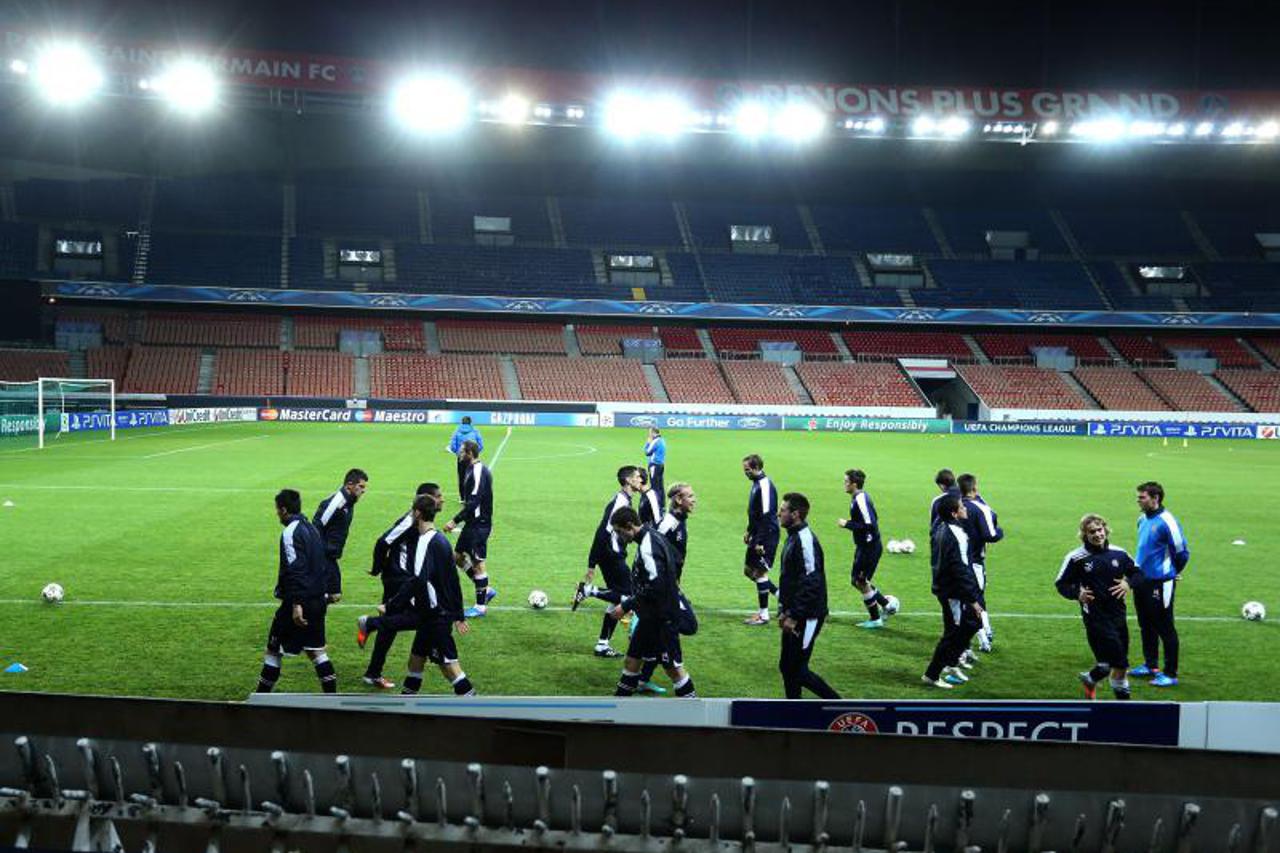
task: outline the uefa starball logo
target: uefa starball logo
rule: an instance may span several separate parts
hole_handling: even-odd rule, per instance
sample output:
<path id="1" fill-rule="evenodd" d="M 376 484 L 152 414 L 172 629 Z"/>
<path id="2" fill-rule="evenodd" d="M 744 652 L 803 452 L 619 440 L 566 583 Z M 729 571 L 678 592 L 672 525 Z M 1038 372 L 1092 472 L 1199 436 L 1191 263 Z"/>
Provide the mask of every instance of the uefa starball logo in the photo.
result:
<path id="1" fill-rule="evenodd" d="M 846 712 L 834 718 L 828 725 L 828 731 L 839 733 L 864 734 L 875 734 L 879 732 L 879 728 L 873 718 L 861 712 Z"/>

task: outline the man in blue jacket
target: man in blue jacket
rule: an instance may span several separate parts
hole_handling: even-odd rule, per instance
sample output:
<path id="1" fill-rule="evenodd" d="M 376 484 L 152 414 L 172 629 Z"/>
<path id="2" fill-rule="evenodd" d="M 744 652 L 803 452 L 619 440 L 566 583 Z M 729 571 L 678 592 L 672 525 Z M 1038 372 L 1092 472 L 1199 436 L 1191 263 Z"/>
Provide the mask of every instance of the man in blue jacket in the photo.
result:
<path id="1" fill-rule="evenodd" d="M 1136 562 L 1142 573 L 1142 580 L 1134 591 L 1134 602 L 1142 639 L 1144 663 L 1129 672 L 1136 677 L 1154 676 L 1150 684 L 1157 687 L 1169 687 L 1178 685 L 1178 664 L 1179 642 L 1174 620 L 1174 601 L 1176 584 L 1189 561 L 1189 549 L 1179 521 L 1163 506 L 1164 490 L 1158 482 L 1148 481 L 1137 486 L 1137 504 L 1141 511 L 1137 525 Z M 1159 653 L 1162 642 L 1164 649 L 1164 669 L 1159 668 Z"/>
<path id="2" fill-rule="evenodd" d="M 664 480 L 666 445 L 665 440 L 657 427 L 650 427 L 644 448 L 648 479 L 661 501 L 661 496 L 665 494 L 665 484 Z"/>
<path id="3" fill-rule="evenodd" d="M 480 451 L 483 451 L 483 440 L 479 431 L 473 427 L 471 416 L 463 416 L 461 422 L 451 437 L 447 450 L 457 457 L 465 441 L 474 441 Z M 465 479 L 470 466 L 459 457 L 457 466 L 459 497 L 465 503 Z"/>

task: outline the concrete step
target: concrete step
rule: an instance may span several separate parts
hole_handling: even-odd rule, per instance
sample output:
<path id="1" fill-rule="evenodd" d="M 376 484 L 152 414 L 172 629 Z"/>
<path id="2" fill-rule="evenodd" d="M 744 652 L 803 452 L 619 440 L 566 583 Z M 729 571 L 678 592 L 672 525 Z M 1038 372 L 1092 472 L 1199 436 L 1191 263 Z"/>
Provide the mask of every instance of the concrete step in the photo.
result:
<path id="1" fill-rule="evenodd" d="M 687 251 L 692 251 L 694 248 L 694 241 L 688 220 L 687 213 L 682 203 L 674 200 L 672 204 L 673 211 L 681 238 L 683 248 Z"/>
<path id="2" fill-rule="evenodd" d="M 1120 364 L 1128 365 L 1128 362 L 1110 340 L 1105 335 L 1100 335 L 1095 338 L 1105 351 L 1106 350 L 1113 360 Z"/>
<path id="3" fill-rule="evenodd" d="M 793 392 L 799 401 L 805 405 L 813 405 L 814 401 L 811 395 L 794 369 L 790 366 L 782 366 L 782 372 Z"/>
<path id="4" fill-rule="evenodd" d="M 1179 210 L 1180 217 L 1201 253 L 1210 261 L 1220 261 L 1222 257 L 1189 210 Z"/>
<path id="5" fill-rule="evenodd" d="M 563 328 L 563 336 L 567 354 L 572 357 L 581 357 L 582 355 L 574 324 L 566 324 Z"/>
<path id="6" fill-rule="evenodd" d="M 508 354 L 499 357 L 504 389 L 509 400 L 522 400 L 522 395 L 520 389 L 517 371 L 512 358 Z"/>
<path id="7" fill-rule="evenodd" d="M 898 288 L 897 291 L 899 298 L 903 306 L 911 308 L 918 307 L 911 288 Z"/>
<path id="8" fill-rule="evenodd" d="M 805 204 L 797 204 L 797 210 L 798 214 L 809 240 L 814 254 L 825 255 L 825 247 L 815 221 L 812 216 L 810 208 Z"/>
<path id="9" fill-rule="evenodd" d="M 840 355 L 842 360 L 847 361 L 852 361 L 853 357 L 841 335 L 837 332 L 829 332 L 829 335 L 836 349 Z"/>
<path id="10" fill-rule="evenodd" d="M 77 349 L 69 351 L 69 376 L 72 378 L 100 378 L 98 377 L 87 377 L 87 361 L 85 351 Z"/>
<path id="11" fill-rule="evenodd" d="M 216 357 L 214 349 L 206 349 L 201 353 L 199 365 L 197 393 L 204 394 L 211 394 L 215 373 L 215 366 Z"/>
<path id="12" fill-rule="evenodd" d="M 368 358 L 363 355 L 354 359 L 353 392 L 357 398 L 367 398 L 370 393 L 371 384 L 370 377 L 370 364 Z"/>
<path id="13" fill-rule="evenodd" d="M 565 248 L 567 244 L 561 213 L 557 198 L 549 195 L 546 199 L 546 209 L 551 228 L 555 248 Z"/>
<path id="14" fill-rule="evenodd" d="M 294 347 L 295 331 L 295 322 L 293 317 L 285 315 L 281 320 L 280 335 L 280 348 L 283 350 L 292 350 Z"/>
<path id="15" fill-rule="evenodd" d="M 1245 338 L 1241 337 L 1236 339 L 1244 349 L 1260 361 L 1263 370 L 1274 371 L 1275 367 L 1266 355 Z"/>
<path id="16" fill-rule="evenodd" d="M 1104 408 L 1098 400 L 1069 372 L 1062 372 L 1061 375 L 1069 386 L 1088 403 L 1089 407 L 1095 409 L 1100 409 Z"/>
<path id="17" fill-rule="evenodd" d="M 442 352 L 440 342 L 438 330 L 435 321 L 424 321 L 424 337 L 426 342 L 427 352 L 436 356 Z"/>
<path id="18" fill-rule="evenodd" d="M 935 211 L 930 207 L 924 207 L 922 211 L 923 216 L 930 231 L 945 258 L 955 258 L 955 253 Z"/>
<path id="19" fill-rule="evenodd" d="M 704 352 L 709 359 L 716 359 L 717 356 L 714 345 L 711 340 L 708 331 L 699 327 L 696 331 L 697 336 L 703 347 Z"/>
<path id="20" fill-rule="evenodd" d="M 972 335 L 966 334 L 962 337 L 973 354 L 978 363 L 983 364 L 991 364 L 990 360 L 981 348 L 977 341 Z"/>
<path id="21" fill-rule="evenodd" d="M 1205 377 L 1209 382 L 1213 386 L 1231 400 L 1237 408 L 1238 411 L 1247 412 L 1252 412 L 1255 410 L 1215 376 L 1207 373 Z"/>
<path id="22" fill-rule="evenodd" d="M 666 403 L 671 401 L 666 391 L 655 365 L 646 363 L 642 365 L 642 367 L 647 381 L 656 401 Z"/>

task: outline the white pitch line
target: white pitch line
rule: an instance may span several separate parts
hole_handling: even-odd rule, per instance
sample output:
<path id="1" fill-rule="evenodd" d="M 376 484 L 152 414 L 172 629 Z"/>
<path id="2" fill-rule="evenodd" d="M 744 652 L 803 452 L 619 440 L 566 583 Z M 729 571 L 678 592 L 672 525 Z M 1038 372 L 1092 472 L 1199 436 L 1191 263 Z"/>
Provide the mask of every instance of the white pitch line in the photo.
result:
<path id="1" fill-rule="evenodd" d="M 512 435 L 513 427 L 508 427 L 504 437 L 493 457 L 489 465 L 490 471 L 495 468 L 502 453 Z"/>
<path id="2" fill-rule="evenodd" d="M 233 601 L 204 601 L 200 602 L 119 600 L 72 600 L 63 600 L 58 606 L 86 606 L 191 609 L 218 608 L 222 609 L 243 608 L 261 609 L 278 606 L 278 602 L 268 600 L 257 602 Z M 1079 621 L 1079 615 L 1063 613 L 1048 614 L 1013 612 L 997 612 L 992 614 L 995 619 L 1062 620 Z M 1178 616 L 1179 621 L 1204 622 L 1242 622 L 1242 618 L 1223 616 L 1193 616 Z M 698 608 L 698 612 L 719 615 L 738 616 L 751 611 L 745 608 Z M 38 598 L 0 599 L 0 606 L 20 605 L 50 606 Z M 377 602 L 363 603 L 342 602 L 329 607 L 336 609 L 351 609 L 374 610 Z M 937 618 L 938 613 L 930 611 L 899 612 L 893 618 Z M 501 612 L 534 612 L 528 606 L 490 605 L 489 610 Z M 835 617 L 863 617 L 866 611 L 831 611 L 829 615 Z M 569 606 L 549 606 L 543 610 L 558 612 L 570 612 Z"/>
<path id="3" fill-rule="evenodd" d="M 188 452 L 222 446 L 233 443 L 237 443 L 256 440 L 270 437 L 269 434 L 261 434 L 257 435 L 220 441 L 199 445 L 180 448 L 142 456 L 135 458 L 142 459 L 153 459 Z"/>

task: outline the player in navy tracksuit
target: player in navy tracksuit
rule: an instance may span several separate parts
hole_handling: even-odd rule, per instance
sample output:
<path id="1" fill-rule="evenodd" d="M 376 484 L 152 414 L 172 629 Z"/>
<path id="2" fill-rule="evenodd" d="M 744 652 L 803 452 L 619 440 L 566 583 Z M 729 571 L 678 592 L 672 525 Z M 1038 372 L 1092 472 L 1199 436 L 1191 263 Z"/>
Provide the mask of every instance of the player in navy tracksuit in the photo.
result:
<path id="1" fill-rule="evenodd" d="M 662 493 L 655 488 L 647 473 L 641 468 L 642 483 L 638 513 L 642 523 L 657 527 L 664 515 Z"/>
<path id="2" fill-rule="evenodd" d="M 940 522 L 939 507 L 939 502 L 944 495 L 950 494 L 958 496 L 960 495 L 955 476 L 951 469 L 943 468 L 938 471 L 935 477 L 935 483 L 939 490 L 939 494 L 934 497 L 931 503 L 929 528 L 931 537 L 935 526 Z"/>
<path id="3" fill-rule="evenodd" d="M 327 566 L 326 595 L 329 603 L 338 602 L 342 596 L 342 584 L 340 564 L 352 522 L 356 503 L 367 491 L 368 475 L 361 469 L 353 468 L 346 473 L 342 487 L 320 503 L 312 519 L 312 523 L 324 541 Z"/>
<path id="4" fill-rule="evenodd" d="M 660 500 L 665 491 L 664 475 L 665 465 L 666 444 L 658 427 L 650 427 L 644 449 L 646 460 L 648 479 L 652 488 L 657 492 Z"/>
<path id="5" fill-rule="evenodd" d="M 424 665 L 428 660 L 437 665 L 457 696 L 475 695 L 474 688 L 461 667 L 453 633 L 466 634 L 468 629 L 463 608 L 463 597 L 457 569 L 448 540 L 433 524 L 441 503 L 431 494 L 416 497 L 412 510 L 413 526 L 397 547 L 405 562 L 409 577 L 392 599 L 378 608 L 379 616 L 360 616 L 357 625 L 357 641 L 363 648 L 369 634 L 386 630 L 399 631 L 413 629 L 415 633 L 402 694 L 414 695 L 421 689 Z"/>
<path id="6" fill-rule="evenodd" d="M 782 566 L 778 596 L 778 615 L 782 638 L 779 664 L 787 699 L 800 699 L 804 688 L 823 699 L 837 699 L 841 698 L 809 665 L 816 641 L 828 612 L 828 603 L 823 552 L 819 542 L 806 521 L 810 506 L 806 497 L 798 492 L 784 495 L 777 517 L 788 534 L 782 555 Z"/>
<path id="7" fill-rule="evenodd" d="M 312 661 L 324 693 L 337 692 L 337 675 L 327 654 L 325 631 L 327 571 L 325 545 L 316 529 L 301 513 L 301 496 L 296 490 L 284 489 L 275 496 L 277 517 L 284 528 L 279 541 L 279 564 L 274 596 L 280 601 L 269 631 L 257 692 L 271 692 L 281 675 L 281 655 L 295 656 L 304 652 Z"/>
<path id="8" fill-rule="evenodd" d="M 960 668 L 960 658 L 981 625 L 982 608 L 978 601 L 979 592 L 976 577 L 970 565 L 968 536 L 965 526 L 967 511 L 961 498 L 952 494 L 943 494 L 936 504 L 939 522 L 935 525 L 931 539 L 932 591 L 941 605 L 944 632 L 937 643 L 931 660 L 922 678 L 925 683 L 947 689 L 969 679 Z"/>
<path id="9" fill-rule="evenodd" d="M 399 546 L 415 529 L 412 507 L 385 532 L 375 542 L 370 574 L 381 579 L 383 590 L 381 602 L 385 604 L 392 599 L 411 576 L 407 556 Z M 395 683 L 382 676 L 386 659 L 396 635 L 394 630 L 379 631 L 363 680 L 366 684 L 384 689 L 394 689 Z M 436 483 L 421 483 L 417 489 L 414 496 L 431 495 L 441 507 L 444 497 Z"/>
<path id="10" fill-rule="evenodd" d="M 490 469 L 479 461 L 480 449 L 476 442 L 468 440 L 463 442 L 458 455 L 460 461 L 465 462 L 467 470 L 463 485 L 463 507 L 442 529 L 449 534 L 461 523 L 464 527 L 454 546 L 456 566 L 471 577 L 475 591 L 475 604 L 466 610 L 466 618 L 481 618 L 487 615 L 487 604 L 497 596 L 497 590 L 490 585 L 486 567 L 488 539 L 492 533 L 493 510 L 493 481 Z"/>
<path id="11" fill-rule="evenodd" d="M 1090 670 L 1079 674 L 1087 699 L 1095 699 L 1097 683 L 1109 676 L 1110 685 L 1117 699 L 1128 700 L 1131 695 L 1127 678 L 1129 636 L 1127 627 L 1125 599 L 1134 585 L 1141 582 L 1142 574 L 1126 551 L 1110 544 L 1107 521 L 1099 515 L 1087 514 L 1080 521 L 1080 537 L 1082 545 L 1066 555 L 1054 583 L 1057 591 L 1065 598 L 1079 603 L 1089 645 L 1096 663 Z"/>
<path id="12" fill-rule="evenodd" d="M 675 573 L 677 584 L 681 581 L 687 554 L 687 518 L 696 508 L 696 495 L 688 483 L 675 483 L 667 493 L 670 500 L 669 508 L 655 528 L 665 537 L 672 547 L 676 558 Z M 691 603 L 681 590 L 679 596 L 679 618 L 677 622 L 677 634 L 693 635 L 697 630 L 697 619 Z M 666 691 L 650 681 L 657 666 L 657 660 L 644 662 L 641 672 L 641 680 L 638 687 L 639 692 L 662 694 Z M 633 631 L 636 624 L 633 620 Z"/>
<path id="13" fill-rule="evenodd" d="M 642 525 L 637 512 L 624 506 L 611 517 L 614 532 L 626 543 L 635 543 L 637 552 L 632 572 L 632 589 L 610 612 L 613 618 L 621 618 L 624 612 L 635 611 L 635 628 L 630 638 L 622 672 L 615 690 L 616 697 L 632 696 L 638 689 L 644 664 L 651 662 L 661 664 L 672 681 L 675 694 L 683 698 L 696 698 L 696 690 L 692 679 L 684 668 L 679 638 L 679 626 L 681 605 L 677 574 L 678 556 L 667 538 L 650 525 Z"/>
<path id="14" fill-rule="evenodd" d="M 742 460 L 744 475 L 752 482 L 747 511 L 747 528 L 743 538 L 746 549 L 744 560 L 744 575 L 756 584 L 758 609 L 756 613 L 744 620 L 745 624 L 755 626 L 768 624 L 769 618 L 768 599 L 770 594 L 776 594 L 779 588 L 771 582 L 768 572 L 772 569 L 780 537 L 777 514 L 778 506 L 778 494 L 775 485 L 765 473 L 763 460 L 758 454 L 750 454 Z"/>
<path id="15" fill-rule="evenodd" d="M 457 457 L 457 475 L 460 500 L 465 501 L 465 480 L 469 465 L 459 454 L 465 441 L 474 441 L 479 451 L 483 451 L 484 442 L 481 434 L 472 424 L 472 418 L 464 415 L 460 424 L 455 430 L 447 447 L 448 452 Z"/>
<path id="16" fill-rule="evenodd" d="M 1163 505 L 1164 490 L 1158 482 L 1147 482 L 1137 486 L 1137 502 L 1141 512 L 1137 525 L 1137 545 L 1135 559 L 1144 577 L 1135 591 L 1134 602 L 1142 638 L 1144 663 L 1130 671 L 1136 677 L 1154 676 L 1150 684 L 1157 687 L 1177 686 L 1178 680 L 1179 640 L 1174 620 L 1175 589 L 1189 560 L 1189 547 L 1180 523 Z M 1164 668 L 1159 668 L 1159 654 L 1162 643 L 1164 648 Z"/>
<path id="17" fill-rule="evenodd" d="M 870 497 L 863 489 L 867 477 L 863 471 L 855 468 L 845 472 L 845 490 L 851 497 L 850 518 L 837 520 L 838 526 L 851 531 L 855 549 L 855 554 L 851 570 L 851 582 L 860 592 L 870 618 L 866 621 L 859 623 L 859 627 L 874 629 L 883 627 L 885 617 L 892 615 L 888 610 L 888 599 L 872 582 L 883 551 L 876 510 Z"/>
<path id="18" fill-rule="evenodd" d="M 988 579 L 986 545 L 1003 539 L 1004 533 L 999 525 L 996 513 L 978 494 L 976 477 L 971 474 L 962 474 L 957 479 L 957 485 L 966 508 L 966 530 L 969 535 L 969 549 L 970 563 L 978 583 L 979 593 L 978 600 L 983 609 L 982 625 L 977 634 L 980 649 L 985 652 L 991 652 L 993 636 L 985 593 Z"/>
<path id="19" fill-rule="evenodd" d="M 577 584 L 573 598 L 572 609 L 576 611 L 585 598 L 594 597 L 616 605 L 631 591 L 631 577 L 626 558 L 626 544 L 617 534 L 612 525 L 613 515 L 621 508 L 631 508 L 632 496 L 640 492 L 643 484 L 643 471 L 634 465 L 619 468 L 616 475 L 620 488 L 606 506 L 595 532 L 588 558 L 588 567 L 585 579 Z M 606 612 L 602 619 L 601 629 L 594 651 L 596 657 L 613 658 L 621 655 L 609 645 L 618 622 Z M 596 568 L 601 570 L 604 582 L 603 588 L 593 583 Z"/>

